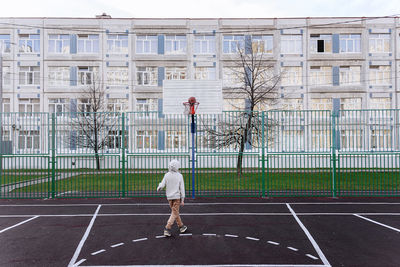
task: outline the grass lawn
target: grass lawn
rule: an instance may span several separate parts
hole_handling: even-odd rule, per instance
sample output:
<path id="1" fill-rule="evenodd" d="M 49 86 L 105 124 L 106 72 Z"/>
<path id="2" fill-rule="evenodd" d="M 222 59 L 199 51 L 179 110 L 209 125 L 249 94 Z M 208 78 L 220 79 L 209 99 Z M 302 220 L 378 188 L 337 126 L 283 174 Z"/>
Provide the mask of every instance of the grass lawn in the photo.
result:
<path id="1" fill-rule="evenodd" d="M 266 173 L 265 177 L 265 190 L 273 192 L 276 191 L 326 191 L 328 192 L 332 190 L 332 177 L 330 172 L 308 172 L 278 172 Z M 224 172 L 212 172 L 209 170 L 199 170 L 196 174 L 196 191 L 200 192 L 209 191 L 256 191 L 260 192 L 262 188 L 261 173 L 247 172 L 239 176 L 234 172 L 228 170 Z M 366 190 L 381 191 L 400 191 L 400 172 L 343 172 L 336 175 L 336 186 L 337 190 L 348 191 L 362 191 Z M 113 192 L 117 193 L 123 190 L 122 176 L 117 173 L 99 173 L 94 172 L 80 174 L 67 178 L 56 181 L 56 192 L 80 191 L 81 192 Z M 165 172 L 159 172 L 127 173 L 125 180 L 125 191 L 130 192 L 145 192 L 156 195 L 156 189 L 158 184 L 162 179 Z M 43 183 L 18 189 L 14 192 L 40 192 L 48 188 L 48 183 Z M 191 174 L 187 171 L 183 171 L 185 182 L 186 190 L 191 190 Z"/>

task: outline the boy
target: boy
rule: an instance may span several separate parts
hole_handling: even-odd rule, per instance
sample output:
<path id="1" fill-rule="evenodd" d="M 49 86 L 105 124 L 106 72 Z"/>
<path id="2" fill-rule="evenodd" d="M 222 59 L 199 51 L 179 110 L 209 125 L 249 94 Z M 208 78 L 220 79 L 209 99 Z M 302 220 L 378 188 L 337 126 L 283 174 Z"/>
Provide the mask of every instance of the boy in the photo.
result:
<path id="1" fill-rule="evenodd" d="M 171 214 L 169 220 L 168 220 L 164 230 L 164 236 L 168 237 L 171 236 L 171 228 L 175 220 L 179 228 L 180 233 L 186 232 L 187 228 L 182 222 L 179 213 L 179 205 L 184 206 L 185 190 L 184 184 L 183 177 L 178 171 L 180 166 L 179 161 L 175 160 L 171 160 L 168 166 L 169 171 L 165 174 L 160 184 L 158 185 L 157 190 L 158 191 L 166 187 L 166 194 L 171 210 Z"/>

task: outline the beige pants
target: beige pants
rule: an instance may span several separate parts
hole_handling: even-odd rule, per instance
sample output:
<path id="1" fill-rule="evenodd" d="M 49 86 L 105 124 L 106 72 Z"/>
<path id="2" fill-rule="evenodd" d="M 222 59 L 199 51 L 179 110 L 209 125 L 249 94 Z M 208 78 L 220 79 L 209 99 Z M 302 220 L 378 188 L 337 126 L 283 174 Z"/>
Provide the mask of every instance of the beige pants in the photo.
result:
<path id="1" fill-rule="evenodd" d="M 165 227 L 165 228 L 170 229 L 176 220 L 178 227 L 184 226 L 183 225 L 179 214 L 180 202 L 181 202 L 180 199 L 176 199 L 174 200 L 169 200 L 169 204 L 171 209 L 171 214 Z"/>

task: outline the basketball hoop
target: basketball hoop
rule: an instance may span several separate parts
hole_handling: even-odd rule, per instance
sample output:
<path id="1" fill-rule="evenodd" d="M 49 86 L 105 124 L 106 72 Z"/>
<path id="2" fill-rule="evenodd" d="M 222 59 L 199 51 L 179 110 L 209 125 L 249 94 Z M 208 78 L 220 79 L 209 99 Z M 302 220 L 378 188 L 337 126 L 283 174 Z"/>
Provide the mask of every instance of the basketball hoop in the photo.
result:
<path id="1" fill-rule="evenodd" d="M 199 104 L 199 102 L 197 102 L 195 97 L 190 97 L 187 102 L 183 102 L 184 108 L 185 108 L 184 113 L 184 114 L 189 115 L 193 115 L 195 114 Z"/>

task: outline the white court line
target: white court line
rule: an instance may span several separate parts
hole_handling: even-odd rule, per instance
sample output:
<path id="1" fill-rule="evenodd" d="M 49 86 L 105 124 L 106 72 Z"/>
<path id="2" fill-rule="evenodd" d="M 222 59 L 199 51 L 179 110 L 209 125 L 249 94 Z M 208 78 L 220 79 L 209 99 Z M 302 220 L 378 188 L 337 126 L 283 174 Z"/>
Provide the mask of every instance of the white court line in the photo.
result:
<path id="1" fill-rule="evenodd" d="M 116 244 L 109 246 L 113 248 L 118 247 L 124 245 L 124 243 L 119 243 L 117 244 Z"/>
<path id="2" fill-rule="evenodd" d="M 132 240 L 132 242 L 138 242 L 148 240 L 148 238 L 142 238 L 138 239 Z"/>
<path id="3" fill-rule="evenodd" d="M 204 233 L 201 235 L 206 236 L 216 236 L 216 234 L 214 233 Z"/>
<path id="4" fill-rule="evenodd" d="M 306 254 L 306 256 L 312 259 L 317 260 L 318 260 L 318 258 L 310 254 Z"/>
<path id="5" fill-rule="evenodd" d="M 99 205 L 96 210 L 87 228 L 85 233 L 80 242 L 71 260 L 68 266 L 74 266 L 75 263 L 85 242 L 90 232 L 96 218 L 99 211 L 101 207 L 101 205 Z"/>
<path id="6" fill-rule="evenodd" d="M 226 237 L 230 237 L 237 238 L 239 237 L 236 235 L 229 234 L 225 234 Z"/>
<path id="7" fill-rule="evenodd" d="M 298 251 L 298 249 L 293 247 L 286 247 L 289 249 L 293 251 Z"/>
<path id="8" fill-rule="evenodd" d="M 278 246 L 279 244 L 279 243 L 272 241 L 267 241 L 267 243 L 272 244 Z"/>
<path id="9" fill-rule="evenodd" d="M 92 256 L 93 254 L 93 256 L 101 253 L 107 251 L 105 249 L 101 249 L 101 250 L 91 253 Z"/>
<path id="10" fill-rule="evenodd" d="M 159 238 L 165 238 L 167 236 L 162 235 L 160 236 L 158 236 L 154 237 L 158 239 Z"/>
<path id="11" fill-rule="evenodd" d="M 245 238 L 250 240 L 259 241 L 260 239 L 252 237 L 245 237 Z"/>
<path id="12" fill-rule="evenodd" d="M 198 266 L 219 267 L 221 266 L 226 267 L 253 267 L 256 265 L 252 264 L 220 264 L 216 265 L 144 265 L 147 267 L 161 267 L 159 266 L 168 267 L 194 267 Z M 255 266 L 264 267 L 327 267 L 329 266 L 318 264 L 314 265 L 306 264 L 308 265 L 300 264 L 289 264 L 291 265 L 285 264 L 280 265 L 274 264 L 258 264 Z M 112 267 L 143 267 L 143 265 L 112 265 Z M 86 267 L 110 267 L 110 265 L 93 265 L 91 266 L 83 266 Z"/>
<path id="13" fill-rule="evenodd" d="M 35 219 L 39 217 L 40 216 L 35 216 L 31 218 L 26 220 L 14 225 L 4 229 L 0 231 L 0 234 L 4 232 L 6 232 L 6 231 L 21 225 Z"/>
<path id="14" fill-rule="evenodd" d="M 74 266 L 78 266 L 87 260 L 85 259 L 81 259 L 81 260 L 74 264 Z"/>
<path id="15" fill-rule="evenodd" d="M 314 248 L 318 254 L 323 263 L 327 266 L 331 266 L 327 259 L 314 239 L 311 235 L 310 233 L 297 216 L 296 214 L 289 204 L 286 204 L 288 208 L 297 222 L 304 232 L 312 244 Z"/>
<path id="16" fill-rule="evenodd" d="M 187 233 L 185 234 L 178 234 L 181 236 L 192 236 L 192 233 Z"/>
<path id="17" fill-rule="evenodd" d="M 181 216 L 294 216 L 290 213 L 180 213 Z M 354 214 L 364 215 L 366 216 L 370 215 L 383 216 L 400 216 L 400 213 L 368 213 L 362 212 L 332 213 L 321 213 L 319 212 L 315 213 L 309 212 L 311 213 L 296 213 L 297 215 L 306 216 L 354 216 Z M 0 215 L 0 218 L 27 218 L 36 216 L 45 217 L 92 217 L 94 214 L 26 214 L 18 215 L 11 214 L 7 215 Z M 101 217 L 124 216 L 169 216 L 171 213 L 158 213 L 154 214 L 142 213 L 126 213 L 122 214 L 116 213 L 118 214 L 99 214 L 96 216 Z"/>
<path id="18" fill-rule="evenodd" d="M 371 219 L 361 216 L 357 214 L 354 214 L 354 216 L 356 216 L 360 218 L 371 222 L 387 228 L 395 231 L 400 232 L 400 229 L 395 228 L 387 225 L 385 224 L 380 223 Z"/>

